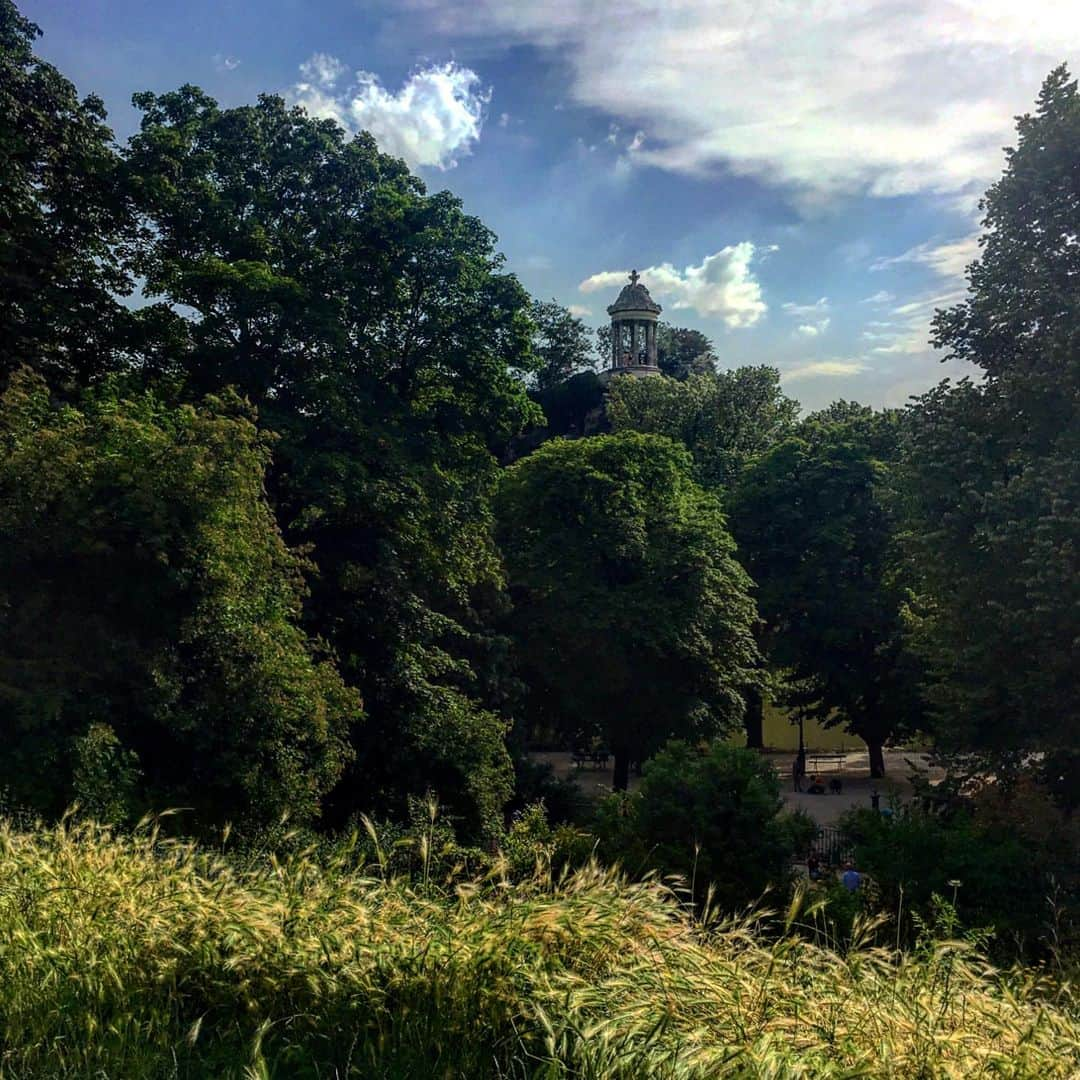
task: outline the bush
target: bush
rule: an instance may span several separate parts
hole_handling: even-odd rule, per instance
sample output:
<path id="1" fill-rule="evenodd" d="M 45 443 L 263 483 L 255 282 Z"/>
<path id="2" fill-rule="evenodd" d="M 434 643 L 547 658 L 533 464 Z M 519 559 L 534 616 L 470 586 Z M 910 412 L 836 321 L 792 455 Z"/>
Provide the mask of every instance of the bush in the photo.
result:
<path id="1" fill-rule="evenodd" d="M 855 810 L 845 817 L 840 826 L 854 845 L 857 868 L 873 878 L 884 907 L 902 916 L 901 935 L 910 941 L 917 930 L 910 915 L 931 912 L 934 895 L 954 898 L 958 914 L 966 926 L 990 926 L 996 931 L 996 950 L 1002 954 L 1039 948 L 1039 940 L 1047 935 L 1051 913 L 1047 898 L 1054 888 L 1052 871 L 1015 823 L 982 821 L 970 812 L 938 813 L 910 810 L 887 816 L 868 810 Z"/>
<path id="2" fill-rule="evenodd" d="M 642 784 L 637 795 L 609 800 L 598 815 L 597 826 L 604 854 L 619 859 L 627 870 L 650 869 L 683 876 L 699 901 L 712 885 L 717 906 L 727 912 L 757 900 L 770 886 L 782 886 L 788 881 L 790 859 L 799 829 L 780 815 L 782 804 L 778 777 L 767 761 L 754 751 L 717 743 L 703 753 L 681 741 L 672 741 L 645 765 Z"/>

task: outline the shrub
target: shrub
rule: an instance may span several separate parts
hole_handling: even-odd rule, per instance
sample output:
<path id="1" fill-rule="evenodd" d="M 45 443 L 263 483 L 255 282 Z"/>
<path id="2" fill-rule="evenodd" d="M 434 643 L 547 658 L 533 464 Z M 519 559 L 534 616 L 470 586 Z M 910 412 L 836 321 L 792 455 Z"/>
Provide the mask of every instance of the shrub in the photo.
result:
<path id="1" fill-rule="evenodd" d="M 915 930 L 909 915 L 930 912 L 935 895 L 953 898 L 960 917 L 967 926 L 990 926 L 996 931 L 998 953 L 1030 949 L 1046 934 L 1051 913 L 1046 898 L 1053 888 L 1052 872 L 1015 823 L 982 821 L 967 810 L 951 813 L 934 813 L 911 809 L 887 817 L 870 810 L 854 810 L 843 819 L 841 826 L 854 845 L 857 867 L 872 877 L 885 907 L 902 917 L 901 934 L 909 939 Z"/>
<path id="2" fill-rule="evenodd" d="M 717 743 L 703 753 L 681 741 L 672 741 L 644 766 L 644 777 L 638 793 L 622 801 L 610 800 L 599 814 L 597 826 L 604 853 L 618 858 L 630 873 L 644 867 L 683 876 L 699 901 L 712 885 L 717 906 L 727 912 L 757 900 L 769 887 L 786 883 L 795 835 L 780 814 L 782 804 L 778 777 L 767 761 L 754 751 Z"/>

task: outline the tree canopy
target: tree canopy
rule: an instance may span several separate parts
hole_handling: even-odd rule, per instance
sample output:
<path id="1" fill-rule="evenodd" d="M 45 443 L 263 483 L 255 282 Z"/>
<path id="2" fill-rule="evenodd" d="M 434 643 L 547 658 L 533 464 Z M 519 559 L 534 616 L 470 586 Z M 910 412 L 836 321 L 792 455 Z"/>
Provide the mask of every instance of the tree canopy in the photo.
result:
<path id="1" fill-rule="evenodd" d="M 777 369 L 761 365 L 708 374 L 691 374 L 682 382 L 671 379 L 617 379 L 610 386 L 608 414 L 615 431 L 633 430 L 664 435 L 683 444 L 691 452 L 698 481 L 712 490 L 730 487 L 747 463 L 792 431 L 800 406 L 782 392 Z"/>
<path id="2" fill-rule="evenodd" d="M 533 349 L 537 357 L 535 376 L 535 388 L 543 393 L 581 372 L 591 370 L 595 362 L 590 332 L 581 320 L 556 301 L 532 301 L 530 314 L 535 326 Z"/>
<path id="3" fill-rule="evenodd" d="M 270 449 L 236 399 L 210 399 L 198 406 L 170 407 L 148 395 L 123 400 L 103 390 L 79 407 L 53 405 L 41 376 L 17 372 L 0 402 L 0 679 L 0 719 L 5 731 L 19 733 L 4 753 L 0 783 L 24 805 L 60 813 L 75 794 L 96 795 L 104 785 L 123 791 L 131 812 L 175 806 L 193 808 L 197 828 L 230 820 L 269 823 L 285 812 L 301 822 L 318 816 L 321 799 L 339 779 L 349 755 L 349 733 L 361 726 L 360 698 L 345 686 L 325 650 L 300 629 L 304 563 L 283 544 L 262 487 Z M 108 731 L 124 775 L 105 775 L 95 792 L 80 791 L 76 774 L 91 742 L 100 740 Z"/>
<path id="4" fill-rule="evenodd" d="M 1076 747 L 1080 738 L 1080 548 L 1080 290 L 1080 249 L 1080 93 L 1063 66 L 1046 78 L 1034 113 L 1018 118 L 1016 146 L 1008 150 L 1005 174 L 986 194 L 980 255 L 968 269 L 969 297 L 935 317 L 935 342 L 949 358 L 966 360 L 981 368 L 981 382 L 944 383 L 921 397 L 912 410 L 907 459 L 907 538 L 924 594 L 918 637 L 931 672 L 929 696 L 941 745 L 987 752 L 1002 770 L 1034 750 L 1044 752 L 1051 777 L 1074 802 L 1080 781 Z"/>
<path id="5" fill-rule="evenodd" d="M 334 644 L 345 676 L 363 690 L 369 717 L 352 769 L 331 799 L 337 817 L 363 807 L 402 807 L 404 794 L 439 785 L 469 831 L 493 829 L 510 790 L 510 767 L 501 738 L 507 722 L 496 714 L 499 646 L 486 631 L 485 610 L 499 607 L 500 565 L 492 540 L 488 499 L 498 468 L 494 452 L 535 413 L 517 373 L 533 365 L 528 297 L 512 277 L 502 274 L 492 234 L 446 193 L 429 196 L 401 162 L 382 155 L 366 133 L 347 141 L 339 127 L 265 96 L 254 106 L 223 110 L 194 87 L 136 98 L 145 116 L 124 157 L 145 231 L 137 262 L 147 292 L 168 306 L 150 313 L 168 329 L 148 363 L 180 376 L 192 394 L 232 386 L 258 406 L 260 424 L 281 434 L 269 479 L 271 499 L 290 543 L 308 545 L 317 573 L 305 614 L 308 627 Z"/>
<path id="6" fill-rule="evenodd" d="M 729 510 L 742 561 L 758 586 L 757 601 L 766 626 L 765 645 L 773 664 L 790 678 L 790 703 L 828 725 L 841 723 L 869 744 L 872 775 L 883 776 L 882 746 L 887 739 L 919 726 L 918 672 L 905 643 L 903 616 L 908 593 L 895 552 L 896 523 L 889 496 L 890 470 L 896 463 L 896 415 L 846 407 L 808 418 L 799 436 L 784 440 L 747 468 L 731 496 Z M 876 451 L 892 444 L 892 460 L 878 458 Z"/>
<path id="7" fill-rule="evenodd" d="M 530 689 L 526 705 L 534 718 L 570 736 L 596 725 L 616 756 L 615 785 L 625 787 L 629 760 L 640 761 L 671 737 L 699 737 L 723 732 L 742 719 L 741 687 L 754 681 L 758 655 L 752 632 L 755 615 L 748 577 L 736 561 L 717 500 L 692 481 L 690 459 L 682 448 L 662 437 L 628 432 L 579 440 L 549 442 L 505 472 L 497 497 L 499 539 L 506 561 L 514 607 L 512 627 L 523 678 Z"/>
<path id="8" fill-rule="evenodd" d="M 24 363 L 48 375 L 55 389 L 69 391 L 116 362 L 113 346 L 122 336 L 125 311 L 116 298 L 130 291 L 130 280 L 121 261 L 121 241 L 129 237 L 131 222 L 102 102 L 94 95 L 80 101 L 72 84 L 51 65 L 34 56 L 33 42 L 40 34 L 38 27 L 21 16 L 11 0 L 0 0 L 0 384 Z"/>

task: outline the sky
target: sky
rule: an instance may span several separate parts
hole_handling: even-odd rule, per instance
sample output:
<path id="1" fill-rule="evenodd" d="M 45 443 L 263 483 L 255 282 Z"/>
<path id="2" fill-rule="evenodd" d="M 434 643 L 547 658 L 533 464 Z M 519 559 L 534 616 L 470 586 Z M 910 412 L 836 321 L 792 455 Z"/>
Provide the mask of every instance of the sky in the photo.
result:
<path id="1" fill-rule="evenodd" d="M 627 273 L 636 267 L 669 321 L 709 335 L 722 367 L 767 363 L 780 368 L 785 390 L 811 411 L 839 398 L 895 407 L 944 378 L 976 374 L 941 359 L 928 345 L 932 311 L 964 297 L 964 267 L 978 254 L 978 197 L 1001 174 L 1016 115 L 1031 110 L 1043 78 L 1060 62 L 1075 70 L 1080 49 L 1080 5 L 1053 0 L 625 0 L 159 0 L 21 0 L 21 10 L 44 30 L 37 50 L 86 92 L 104 98 L 118 139 L 129 137 L 138 122 L 131 93 L 196 83 L 226 106 L 252 102 L 260 92 L 275 92 L 352 130 L 370 129 L 384 150 L 405 158 L 432 190 L 449 189 L 496 233 L 508 267 L 535 297 L 560 301 L 592 326 L 600 326 Z"/>

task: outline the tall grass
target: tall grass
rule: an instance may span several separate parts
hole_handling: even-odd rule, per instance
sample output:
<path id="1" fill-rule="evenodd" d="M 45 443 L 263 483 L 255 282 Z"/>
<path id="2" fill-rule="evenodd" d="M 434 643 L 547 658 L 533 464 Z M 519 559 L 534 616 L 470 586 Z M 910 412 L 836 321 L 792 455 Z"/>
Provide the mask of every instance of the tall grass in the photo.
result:
<path id="1" fill-rule="evenodd" d="M 559 878 L 543 870 L 517 884 L 499 875 L 444 888 L 364 873 L 347 851 L 328 861 L 308 853 L 241 864 L 219 853 L 160 838 L 153 830 L 121 837 L 87 823 L 21 831 L 0 822 L 0 1076 L 21 1077 L 417 1077 L 668 1078 L 711 1077 L 1072 1077 L 1080 1075 L 1080 1020 L 1070 989 L 1043 982 L 1033 973 L 998 974 L 965 943 L 941 940 L 916 955 L 900 956 L 863 938 L 842 955 L 795 926 L 822 916 L 795 906 L 765 934 L 754 917 L 695 920 L 660 882 L 632 883 L 594 865 Z"/>

